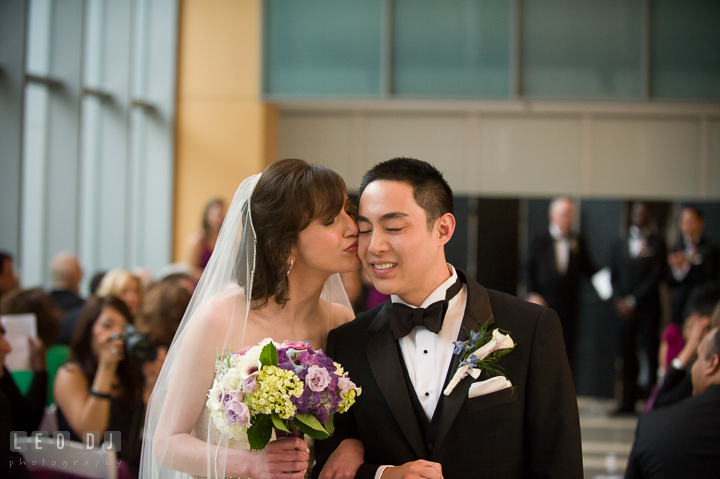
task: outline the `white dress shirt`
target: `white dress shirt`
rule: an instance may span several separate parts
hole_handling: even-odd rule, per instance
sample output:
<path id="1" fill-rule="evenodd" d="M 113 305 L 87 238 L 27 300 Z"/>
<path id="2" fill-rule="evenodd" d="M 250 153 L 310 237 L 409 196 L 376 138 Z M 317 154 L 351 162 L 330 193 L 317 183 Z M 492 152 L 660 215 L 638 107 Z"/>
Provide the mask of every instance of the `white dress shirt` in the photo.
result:
<path id="1" fill-rule="evenodd" d="M 550 223 L 549 229 L 551 235 L 555 240 L 554 244 L 555 250 L 556 266 L 559 273 L 564 275 L 567 271 L 569 261 L 570 247 L 570 238 L 562 235 L 559 228 L 554 223 Z"/>
<path id="2" fill-rule="evenodd" d="M 443 389 L 444 384 L 452 359 L 454 348 L 453 342 L 457 340 L 465 310 L 467 299 L 467 286 L 463 284 L 462 290 L 449 301 L 448 307 L 441 330 L 438 334 L 433 333 L 422 326 L 415 327 L 408 335 L 398 340 L 405 365 L 417 396 L 429 420 L 431 420 Z M 425 308 L 436 301 L 443 301 L 449 288 L 457 281 L 458 276 L 454 268 L 447 264 L 453 275 L 429 295 L 419 307 Z M 390 300 L 394 303 L 399 302 L 413 308 L 417 307 L 404 302 L 397 295 L 392 295 Z M 386 468 L 391 466 L 380 466 L 376 472 L 375 479 L 379 479 Z"/>

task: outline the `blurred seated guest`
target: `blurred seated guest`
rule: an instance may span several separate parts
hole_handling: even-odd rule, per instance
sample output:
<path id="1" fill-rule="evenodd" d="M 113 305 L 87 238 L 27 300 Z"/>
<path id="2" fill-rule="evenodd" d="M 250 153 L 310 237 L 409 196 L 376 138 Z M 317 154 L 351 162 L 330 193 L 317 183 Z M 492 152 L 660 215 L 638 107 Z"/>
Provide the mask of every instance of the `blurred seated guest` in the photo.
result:
<path id="1" fill-rule="evenodd" d="M 672 406 L 651 412 L 639 418 L 634 442 L 625 475 L 625 479 L 646 478 L 681 478 L 685 479 L 718 477 L 720 469 L 720 389 L 720 335 L 715 327 L 701 342 L 697 352 L 698 358 L 692 368 L 692 396 Z"/>
<path id="2" fill-rule="evenodd" d="M 54 388 L 59 430 L 70 431 L 72 440 L 82 440 L 84 432 L 97 432 L 100 436 L 94 438 L 96 444 L 101 444 L 105 431 L 121 431 L 121 448 L 117 458 L 124 460 L 136 474 L 139 467 L 139 457 L 144 419 L 144 405 L 142 399 L 143 379 L 136 364 L 125 355 L 124 334 L 126 326 L 132 323 L 132 317 L 126 304 L 115 296 L 91 297 L 87 302 L 79 318 L 72 344 L 70 360 L 57 372 Z"/>
<path id="3" fill-rule="evenodd" d="M 668 364 L 662 384 L 654 401 L 654 408 L 659 408 L 673 404 L 690 396 L 692 389 L 691 379 L 688 372 L 696 358 L 697 347 L 710 329 L 717 326 L 711 323 L 711 317 L 718 300 L 719 291 L 712 287 L 699 289 L 691 301 L 690 312 L 683 325 L 684 345 L 676 357 L 667 360 Z"/>
<path id="4" fill-rule="evenodd" d="M 37 335 L 47 351 L 46 358 L 46 368 L 41 369 L 46 372 L 47 406 L 53 402 L 53 382 L 59 368 L 67 359 L 69 355 L 69 348 L 65 345 L 57 344 L 60 332 L 60 323 L 61 311 L 56 307 L 49 294 L 40 288 L 33 288 L 29 289 L 16 289 L 4 296 L 0 302 L 0 314 L 7 315 L 31 313 L 35 315 L 36 321 Z M 12 375 L 22 392 L 27 391 L 34 379 L 34 375 L 27 371 L 13 371 Z"/>
<path id="5" fill-rule="evenodd" d="M 205 207 L 202 219 L 201 230 L 196 232 L 192 233 L 188 239 L 185 251 L 184 261 L 193 267 L 193 273 L 198 280 L 211 257 L 223 221 L 225 216 L 225 208 L 223 200 L 219 197 L 210 201 Z"/>
<path id="6" fill-rule="evenodd" d="M 66 252 L 61 252 L 54 257 L 50 265 L 51 276 L 53 283 L 52 289 L 50 295 L 55 305 L 63 311 L 63 316 L 61 322 L 61 332 L 59 342 L 63 344 L 69 345 L 71 341 L 75 325 L 79 314 L 85 301 L 79 295 L 80 283 L 83 276 L 83 271 L 76 256 Z"/>
<path id="7" fill-rule="evenodd" d="M 107 273 L 107 271 L 97 271 L 92 277 L 88 285 L 89 287 L 89 292 L 90 296 L 96 295 L 99 286 L 102 280 Z"/>
<path id="8" fill-rule="evenodd" d="M 145 296 L 139 310 L 135 323 L 138 331 L 146 336 L 149 342 L 157 348 L 157 355 L 153 361 L 147 362 L 143 365 L 143 374 L 145 379 L 144 398 L 146 404 L 159 374 L 167 352 L 190 301 L 192 296 L 184 287 L 166 279 L 151 288 Z"/>
<path id="9" fill-rule="evenodd" d="M 4 366 L 5 356 L 13 350 L 5 336 L 5 329 L 0 321 L 0 465 L 0 472 L 4 478 L 19 478 L 28 479 L 32 477 L 26 468 L 19 453 L 12 451 L 10 440 L 12 431 L 23 431 L 28 435 L 37 430 L 43 416 L 47 389 L 47 374 L 45 370 L 45 353 L 41 340 L 30 340 L 31 354 L 31 362 L 34 372 L 33 381 L 27 394 L 23 397 L 8 371 Z"/>
<path id="10" fill-rule="evenodd" d="M 9 252 L 0 250 L 0 298 L 10 291 L 20 286 L 19 279 L 14 269 L 13 259 Z"/>
<path id="11" fill-rule="evenodd" d="M 535 237 L 530 244 L 526 275 L 528 295 L 527 300 L 556 311 L 561 322 L 565 346 L 571 370 L 576 371 L 575 356 L 577 338 L 581 277 L 591 277 L 597 270 L 591 260 L 583 238 L 572 231 L 575 208 L 569 197 L 558 197 L 551 202 L 548 213 L 549 219 L 548 229 Z"/>
<path id="12" fill-rule="evenodd" d="M 146 291 L 156 283 L 156 280 L 152 273 L 146 268 L 142 267 L 136 267 L 130 272 L 139 279 L 141 288 L 142 291 Z"/>
<path id="13" fill-rule="evenodd" d="M 634 413 L 636 401 L 642 396 L 638 382 L 639 364 L 637 355 L 640 350 L 649 365 L 650 375 L 649 384 L 643 385 L 647 394 L 655 383 L 658 366 L 659 330 L 661 311 L 659 285 L 665 270 L 665 246 L 655 229 L 650 206 L 643 202 L 634 202 L 631 208 L 631 224 L 626 236 L 617 241 L 612 251 L 611 274 L 619 338 L 618 358 L 622 364 L 620 375 L 622 387 L 615 414 Z"/>
<path id="14" fill-rule="evenodd" d="M 142 296 L 142 285 L 140 279 L 127 270 L 118 268 L 109 271 L 105 274 L 95 294 L 102 297 L 109 296 L 115 296 L 122 300 L 127 306 L 133 318 L 137 312 Z"/>
<path id="15" fill-rule="evenodd" d="M 158 281 L 162 282 L 165 281 L 177 283 L 186 289 L 191 293 L 193 293 L 197 284 L 197 282 L 193 276 L 194 269 L 187 263 L 178 262 L 164 266 L 158 273 Z"/>
<path id="16" fill-rule="evenodd" d="M 668 278 L 668 284 L 675 290 L 672 302 L 672 321 L 679 324 L 687 313 L 685 309 L 692 293 L 697 288 L 717 280 L 720 269 L 720 250 L 703 235 L 705 223 L 704 216 L 700 209 L 690 206 L 686 206 L 681 209 L 680 224 L 680 236 L 667 259 L 671 273 Z"/>

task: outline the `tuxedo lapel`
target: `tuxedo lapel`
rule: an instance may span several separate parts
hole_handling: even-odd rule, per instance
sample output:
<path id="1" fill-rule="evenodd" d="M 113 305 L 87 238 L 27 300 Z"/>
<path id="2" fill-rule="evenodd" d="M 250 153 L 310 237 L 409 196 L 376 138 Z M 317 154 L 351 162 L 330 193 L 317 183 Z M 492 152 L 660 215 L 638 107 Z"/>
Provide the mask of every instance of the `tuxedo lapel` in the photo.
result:
<path id="1" fill-rule="evenodd" d="M 468 277 L 463 271 L 457 270 L 458 274 L 463 282 L 467 285 L 467 301 L 461 329 L 458 336 L 458 341 L 464 341 L 468 339 L 467 331 L 474 330 L 486 323 L 491 326 L 495 322 L 487 290 L 473 279 Z M 444 397 L 434 451 L 439 451 L 442 443 L 446 437 L 461 408 L 468 396 L 469 389 L 473 381 L 466 377 L 458 383 L 450 395 Z M 460 360 L 460 355 L 453 355 L 449 373 L 445 381 L 446 386 L 459 366 Z"/>
<path id="2" fill-rule="evenodd" d="M 387 310 L 389 301 L 378 313 L 369 330 L 372 336 L 366 347 L 366 352 L 372 372 L 387 404 L 404 435 L 419 458 L 428 459 L 422 435 L 405 382 L 398 352 L 397 342 L 389 328 Z"/>

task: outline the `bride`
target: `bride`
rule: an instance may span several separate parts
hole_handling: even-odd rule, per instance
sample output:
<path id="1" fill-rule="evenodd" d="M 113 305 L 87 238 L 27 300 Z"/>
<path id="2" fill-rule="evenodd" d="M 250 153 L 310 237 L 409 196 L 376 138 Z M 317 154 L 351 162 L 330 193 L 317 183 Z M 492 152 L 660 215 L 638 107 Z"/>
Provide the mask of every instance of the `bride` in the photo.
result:
<path id="1" fill-rule="evenodd" d="M 301 160 L 278 161 L 267 167 L 264 172 L 244 180 L 237 190 L 222 227 L 213 253 L 176 335 L 148 405 L 142 455 L 141 478 L 179 478 L 191 476 L 264 478 L 268 477 L 303 478 L 308 467 L 309 447 L 303 439 L 292 437 L 273 441 L 261 451 L 250 451 L 247 442 L 238 442 L 215 429 L 205 404 L 207 392 L 213 382 L 216 355 L 223 351 L 235 351 L 269 337 L 278 342 L 285 340 L 308 340 L 314 349 L 324 348 L 328 330 L 354 318 L 337 273 L 356 270 L 360 265 L 357 253 L 357 226 L 348 212 L 349 206 L 344 182 L 338 174 L 326 168 L 311 166 Z"/>

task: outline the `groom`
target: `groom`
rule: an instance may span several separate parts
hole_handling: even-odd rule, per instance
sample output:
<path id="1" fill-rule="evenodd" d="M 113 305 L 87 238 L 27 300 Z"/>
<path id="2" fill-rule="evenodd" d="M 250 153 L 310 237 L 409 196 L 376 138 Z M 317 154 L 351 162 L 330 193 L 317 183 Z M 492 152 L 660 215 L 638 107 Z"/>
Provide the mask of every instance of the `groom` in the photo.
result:
<path id="1" fill-rule="evenodd" d="M 444 249 L 455 228 L 452 193 L 441 173 L 428 163 L 408 158 L 398 158 L 378 164 L 364 175 L 360 189 L 358 219 L 359 231 L 358 250 L 363 266 L 380 292 L 392 295 L 391 299 L 329 333 L 327 353 L 343 366 L 363 392 L 349 412 L 335 417 L 336 432 L 329 440 L 315 442 L 317 463 L 313 473 L 323 478 L 357 477 L 390 479 L 404 477 L 446 478 L 493 477 L 511 478 L 532 477 L 581 478 L 583 474 L 578 409 L 559 322 L 556 312 L 483 287 L 463 272 L 446 263 Z M 453 341 L 469 339 L 466 332 L 487 323 L 489 332 L 497 328 L 510 335 L 517 346 L 497 363 L 513 387 L 490 392 L 472 384 L 488 380 L 485 370 L 477 379 L 468 375 L 446 396 L 443 391 L 459 366 L 460 357 L 453 354 Z M 364 460 L 361 456 L 360 440 L 364 449 Z"/>

